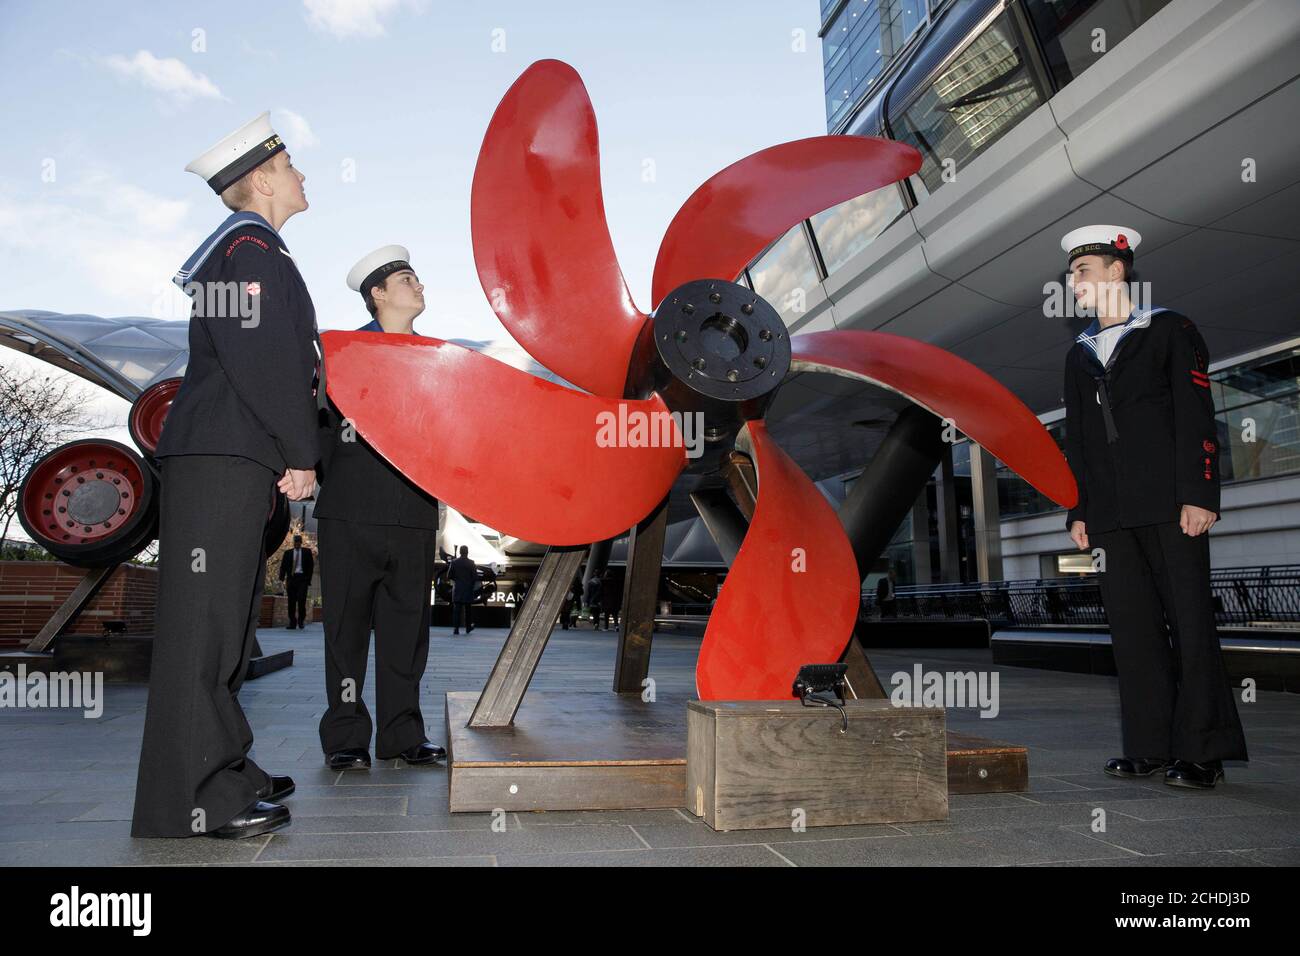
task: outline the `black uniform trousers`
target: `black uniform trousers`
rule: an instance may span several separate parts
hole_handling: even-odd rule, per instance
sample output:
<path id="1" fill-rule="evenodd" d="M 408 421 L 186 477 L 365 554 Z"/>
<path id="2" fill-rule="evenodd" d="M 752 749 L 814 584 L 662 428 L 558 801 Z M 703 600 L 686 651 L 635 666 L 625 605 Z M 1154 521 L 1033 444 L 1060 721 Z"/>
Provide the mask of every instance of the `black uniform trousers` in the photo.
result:
<path id="1" fill-rule="evenodd" d="M 1217 636 L 1210 584 L 1209 536 L 1205 533 L 1193 537 L 1185 534 L 1176 521 L 1088 534 L 1091 547 L 1104 549 L 1104 570 L 1098 577 L 1109 624 L 1119 683 L 1124 756 L 1199 762 L 1248 759 L 1244 735 Z"/>
<path id="2" fill-rule="evenodd" d="M 375 693 L 378 727 L 375 737 L 375 754 L 381 759 L 389 759 L 427 739 L 419 702 L 419 686 L 426 667 L 429 645 L 431 583 L 435 574 L 436 530 L 372 524 L 319 517 L 317 521 L 322 591 L 328 708 L 320 723 L 321 746 L 326 754 L 345 749 L 369 749 L 373 723 L 362 695 L 368 661 L 371 629 L 375 632 Z"/>
<path id="3" fill-rule="evenodd" d="M 286 589 L 288 601 L 289 627 L 296 627 L 299 623 L 306 624 L 306 598 L 310 584 L 310 577 L 305 574 L 289 574 Z"/>
<path id="4" fill-rule="evenodd" d="M 162 458 L 159 547 L 159 593 L 147 707 L 133 814 L 132 837 L 184 837 L 220 828 L 253 803 L 270 778 L 248 755 L 254 736 L 238 700 L 253 645 L 265 570 L 264 531 L 278 476 L 268 468 L 249 459 L 225 456 L 187 455 Z"/>

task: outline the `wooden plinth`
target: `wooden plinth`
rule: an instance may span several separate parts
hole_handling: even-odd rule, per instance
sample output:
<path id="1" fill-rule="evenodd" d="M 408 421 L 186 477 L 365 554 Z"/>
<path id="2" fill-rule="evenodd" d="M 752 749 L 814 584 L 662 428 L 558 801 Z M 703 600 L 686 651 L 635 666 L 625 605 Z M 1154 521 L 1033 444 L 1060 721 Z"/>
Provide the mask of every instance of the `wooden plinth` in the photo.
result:
<path id="1" fill-rule="evenodd" d="M 606 692 L 532 692 L 525 697 L 511 727 L 470 729 L 467 724 L 479 695 L 475 692 L 451 692 L 446 695 L 450 811 L 618 809 L 667 808 L 684 807 L 686 772 L 686 697 L 659 697 L 655 703 L 642 702 L 639 695 L 618 695 Z"/>
<path id="2" fill-rule="evenodd" d="M 1028 790 L 1028 755 L 1025 747 L 959 733 L 949 730 L 947 743 L 948 793 L 954 794 L 1005 792 L 1022 792 Z"/>
<path id="3" fill-rule="evenodd" d="M 524 698 L 513 726 L 472 730 L 466 726 L 478 697 L 478 692 L 451 692 L 446 695 L 450 811 L 620 809 L 686 808 L 686 727 L 688 695 L 659 695 L 655 703 L 643 703 L 639 696 L 597 692 L 568 693 L 532 691 Z M 947 745 L 948 793 L 1024 791 L 1028 789 L 1026 748 L 950 732 Z"/>

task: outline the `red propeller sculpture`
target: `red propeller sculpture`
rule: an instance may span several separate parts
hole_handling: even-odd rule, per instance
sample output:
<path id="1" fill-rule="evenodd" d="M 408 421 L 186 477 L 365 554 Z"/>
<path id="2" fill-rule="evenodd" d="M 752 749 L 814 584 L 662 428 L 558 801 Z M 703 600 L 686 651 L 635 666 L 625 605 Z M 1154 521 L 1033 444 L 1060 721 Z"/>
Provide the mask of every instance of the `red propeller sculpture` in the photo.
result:
<path id="1" fill-rule="evenodd" d="M 826 135 L 773 146 L 734 163 L 697 188 L 673 218 L 661 243 L 652 281 L 653 313 L 637 310 L 616 260 L 604 214 L 595 115 L 578 73 L 562 62 L 544 59 L 530 66 L 503 97 L 484 136 L 472 187 L 472 247 L 481 284 L 501 322 L 536 361 L 586 392 L 541 380 L 474 351 L 433 338 L 334 332 L 324 334 L 329 395 L 366 441 L 425 491 L 504 533 L 544 544 L 575 546 L 625 533 L 663 501 L 682 469 L 706 467 L 733 444 L 754 461 L 759 491 L 751 525 L 710 617 L 697 664 L 697 692 L 704 699 L 778 699 L 788 697 L 792 675 L 802 663 L 838 660 L 851 635 L 859 604 L 860 580 L 852 549 L 834 511 L 807 476 L 771 439 L 761 415 L 788 374 L 815 370 L 854 377 L 895 391 L 956 426 L 1057 503 L 1072 507 L 1077 492 L 1065 459 L 1036 418 L 1011 392 L 970 363 L 926 343 L 879 332 L 832 331 L 790 336 L 775 309 L 745 286 L 731 282 L 762 249 L 806 217 L 915 173 L 921 156 L 907 145 L 865 137 Z M 683 447 L 682 415 L 702 420 L 710 454 L 691 461 Z M 506 410 L 509 428 L 486 429 L 463 409 L 486 406 Z"/>

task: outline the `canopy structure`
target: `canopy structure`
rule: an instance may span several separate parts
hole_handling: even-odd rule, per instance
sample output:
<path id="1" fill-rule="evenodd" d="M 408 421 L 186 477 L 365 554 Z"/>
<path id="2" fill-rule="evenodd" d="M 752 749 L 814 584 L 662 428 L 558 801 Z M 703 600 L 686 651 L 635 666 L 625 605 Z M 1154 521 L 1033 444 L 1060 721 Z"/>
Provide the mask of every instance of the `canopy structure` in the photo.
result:
<path id="1" fill-rule="evenodd" d="M 85 314 L 64 314 L 38 310 L 0 311 L 0 344 L 37 358 L 89 381 L 128 401 L 132 401 L 155 380 L 183 375 L 188 359 L 188 322 L 139 317 L 102 317 Z"/>
<path id="2" fill-rule="evenodd" d="M 0 311 L 0 344 L 29 355 L 81 377 L 131 402 L 154 381 L 183 375 L 188 361 L 188 321 L 135 317 L 103 317 L 86 314 L 65 314 L 40 310 Z M 569 384 L 541 366 L 511 340 L 487 341 L 452 339 L 454 343 L 483 353 L 523 371 L 562 384 Z"/>

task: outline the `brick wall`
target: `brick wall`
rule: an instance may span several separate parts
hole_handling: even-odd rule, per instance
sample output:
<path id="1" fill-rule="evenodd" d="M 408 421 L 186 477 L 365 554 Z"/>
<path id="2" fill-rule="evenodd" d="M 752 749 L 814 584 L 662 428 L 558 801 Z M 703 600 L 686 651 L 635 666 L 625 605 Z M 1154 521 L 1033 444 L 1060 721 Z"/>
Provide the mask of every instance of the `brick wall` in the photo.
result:
<path id="1" fill-rule="evenodd" d="M 261 599 L 258 624 L 258 628 L 283 628 L 288 626 L 288 601 L 286 597 L 275 595 L 264 594 Z"/>
<path id="2" fill-rule="evenodd" d="M 35 636 L 51 615 L 64 601 L 84 575 L 86 571 L 58 562 L 0 561 L 0 647 L 21 646 Z M 157 596 L 157 569 L 123 564 L 113 574 L 65 633 L 100 635 L 105 621 L 125 621 L 127 633 L 133 635 L 153 634 Z"/>

